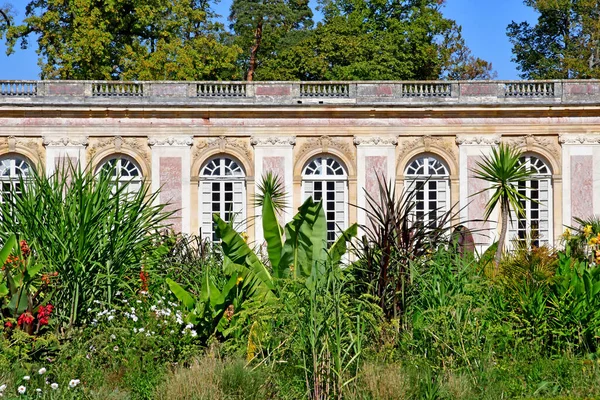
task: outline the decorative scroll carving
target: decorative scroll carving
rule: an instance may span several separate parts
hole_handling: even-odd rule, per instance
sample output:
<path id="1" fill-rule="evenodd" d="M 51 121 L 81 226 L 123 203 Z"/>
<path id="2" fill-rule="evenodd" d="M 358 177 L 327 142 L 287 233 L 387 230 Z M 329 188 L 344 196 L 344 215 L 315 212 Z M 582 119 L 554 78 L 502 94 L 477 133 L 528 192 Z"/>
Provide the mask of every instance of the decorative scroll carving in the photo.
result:
<path id="1" fill-rule="evenodd" d="M 354 163 L 355 161 L 355 156 L 354 152 L 355 148 L 344 141 L 324 135 L 316 139 L 309 139 L 299 150 L 297 156 L 298 159 L 302 159 L 304 155 L 314 150 L 319 149 L 324 153 L 328 152 L 330 148 L 336 149 L 345 155 L 347 159 Z"/>
<path id="2" fill-rule="evenodd" d="M 130 149 L 141 157 L 147 162 L 150 161 L 147 144 L 146 144 L 144 139 L 132 138 L 123 138 L 120 136 L 116 136 L 109 138 L 103 138 L 98 140 L 91 144 L 88 153 L 91 158 L 98 153 L 108 148 L 112 148 L 116 152 L 122 152 L 123 149 Z"/>
<path id="3" fill-rule="evenodd" d="M 456 146 L 451 141 L 444 137 L 438 137 L 427 134 L 420 137 L 416 137 L 411 139 L 399 140 L 399 146 L 400 154 L 405 154 L 419 147 L 423 147 L 424 151 L 428 152 L 435 148 L 440 149 L 450 155 L 456 155 Z"/>
<path id="4" fill-rule="evenodd" d="M 366 137 L 354 136 L 354 144 L 358 146 L 360 145 L 375 146 L 396 146 L 398 142 L 397 137 Z"/>
<path id="5" fill-rule="evenodd" d="M 67 136 L 59 137 L 47 136 L 43 136 L 43 142 L 44 146 L 53 146 L 68 147 L 87 146 L 88 142 L 88 136 Z"/>
<path id="6" fill-rule="evenodd" d="M 525 149 L 528 151 L 536 151 L 535 147 L 542 148 L 548 152 L 558 161 L 561 157 L 561 150 L 558 143 L 554 137 L 539 136 L 531 134 L 524 136 L 512 136 L 503 138 L 503 142 L 516 147 Z"/>
<path id="7" fill-rule="evenodd" d="M 28 156 L 32 156 L 38 159 L 36 160 L 31 160 L 35 162 L 44 160 L 45 156 L 44 152 L 44 148 L 41 143 L 39 139 L 31 138 L 16 137 L 12 135 L 4 138 L 4 143 L 1 143 L 0 147 L 2 151 L 15 152 L 24 152 Z"/>
<path id="8" fill-rule="evenodd" d="M 220 152 L 225 152 L 227 148 L 230 148 L 245 155 L 245 156 L 249 162 L 253 159 L 251 149 L 249 148 L 244 140 L 229 138 L 225 136 L 220 136 L 217 138 L 213 138 L 205 139 L 197 144 L 193 154 L 194 159 L 200 158 L 204 152 L 213 149 L 218 148 Z"/>
<path id="9" fill-rule="evenodd" d="M 251 137 L 250 142 L 252 146 L 294 146 L 296 143 L 296 136 L 290 137 Z"/>
<path id="10" fill-rule="evenodd" d="M 564 145 L 565 144 L 600 144 L 600 134 L 560 134 L 559 137 L 559 142 Z"/>
<path id="11" fill-rule="evenodd" d="M 148 146 L 193 146 L 193 136 L 171 136 L 169 137 L 148 137 Z"/>
<path id="12" fill-rule="evenodd" d="M 500 143 L 501 135 L 458 135 L 456 138 L 456 144 L 460 146 L 465 145 L 496 145 Z"/>

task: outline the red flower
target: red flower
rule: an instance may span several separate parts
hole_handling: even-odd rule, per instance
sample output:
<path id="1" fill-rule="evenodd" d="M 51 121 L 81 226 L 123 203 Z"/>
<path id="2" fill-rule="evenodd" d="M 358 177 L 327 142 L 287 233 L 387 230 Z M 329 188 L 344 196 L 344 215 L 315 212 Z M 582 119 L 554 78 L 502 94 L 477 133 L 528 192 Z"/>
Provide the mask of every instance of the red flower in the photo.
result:
<path id="1" fill-rule="evenodd" d="M 145 271 L 143 270 L 143 266 L 140 272 L 141 286 L 141 291 L 146 292 L 148 292 L 148 286 L 149 274 Z"/>
<path id="2" fill-rule="evenodd" d="M 32 324 L 34 320 L 34 316 L 29 312 L 27 312 L 20 315 L 17 322 L 19 326 L 22 326 L 24 324 L 28 325 Z"/>
<path id="3" fill-rule="evenodd" d="M 13 328 L 13 325 L 11 321 L 6 321 L 4 326 L 7 328 Z"/>
<path id="4" fill-rule="evenodd" d="M 47 325 L 49 320 L 49 317 L 52 312 L 54 308 L 52 304 L 48 304 L 45 306 L 41 306 L 39 307 L 37 317 L 40 324 L 41 325 Z"/>
<path id="5" fill-rule="evenodd" d="M 30 251 L 30 249 L 26 241 L 25 240 L 21 240 L 20 243 L 21 252 L 24 258 L 25 258 L 29 255 Z"/>

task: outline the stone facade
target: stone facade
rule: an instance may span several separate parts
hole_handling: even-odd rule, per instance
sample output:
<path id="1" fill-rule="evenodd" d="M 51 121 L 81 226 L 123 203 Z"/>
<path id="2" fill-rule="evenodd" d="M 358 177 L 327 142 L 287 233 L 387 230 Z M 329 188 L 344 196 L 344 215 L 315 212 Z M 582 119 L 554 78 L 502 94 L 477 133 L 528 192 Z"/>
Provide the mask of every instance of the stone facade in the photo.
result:
<path id="1" fill-rule="evenodd" d="M 288 206 L 280 217 L 283 222 L 289 220 L 308 192 L 307 164 L 319 157 L 332 157 L 345 173 L 331 178 L 344 181 L 331 189 L 334 197 L 344 192 L 345 210 L 332 201 L 331 212 L 345 212 L 339 221 L 365 223 L 367 210 L 365 191 L 372 194 L 378 190 L 377 178 L 393 179 L 399 191 L 407 185 L 406 168 L 412 162 L 426 154 L 442 163 L 446 171 L 440 181 L 447 185 L 448 203 L 458 205 L 460 220 L 468 221 L 472 228 L 490 227 L 492 234 L 477 234 L 479 245 L 490 244 L 499 228 L 495 221 L 481 222 L 488 194 L 473 195 L 487 186 L 472 175 L 478 161 L 500 142 L 510 143 L 541 159 L 549 170 L 550 198 L 546 200 L 551 243 L 557 241 L 566 225 L 572 225 L 575 218 L 600 214 L 600 81 L 474 82 L 178 82 L 5 81 L 0 81 L 0 158 L 15 155 L 25 158 L 33 167 L 52 173 L 65 159 L 91 165 L 93 169 L 117 154 L 133 159 L 145 181 L 153 189 L 161 189 L 160 199 L 175 211 L 173 228 L 184 233 L 198 233 L 202 226 L 201 217 L 215 201 L 207 198 L 202 182 L 212 179 L 200 173 L 209 160 L 225 155 L 235 161 L 243 171 L 244 218 L 250 222 L 260 211 L 251 205 L 261 176 L 270 171 L 280 176 L 288 194 Z M 259 219 L 246 225 L 250 238 L 261 242 L 262 229 Z"/>

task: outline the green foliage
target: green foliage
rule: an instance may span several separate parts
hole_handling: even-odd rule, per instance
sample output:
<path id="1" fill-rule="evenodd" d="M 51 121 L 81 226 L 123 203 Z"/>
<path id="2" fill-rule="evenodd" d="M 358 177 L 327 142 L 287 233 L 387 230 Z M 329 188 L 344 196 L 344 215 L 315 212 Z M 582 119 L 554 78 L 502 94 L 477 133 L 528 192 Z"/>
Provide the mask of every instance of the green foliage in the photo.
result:
<path id="1" fill-rule="evenodd" d="M 525 0 L 524 3 L 535 10 L 538 15 L 537 23 L 533 26 L 526 22 L 517 23 L 513 21 L 508 27 L 507 34 L 513 46 L 513 61 L 517 63 L 522 78 L 529 79 L 577 79 L 596 78 L 600 77 L 600 48 L 598 44 L 600 37 L 600 5 L 594 0 L 561 1 L 545 0 Z"/>
<path id="2" fill-rule="evenodd" d="M 476 196 L 491 190 L 491 194 L 487 202 L 484 218 L 487 222 L 495 209 L 499 207 L 502 220 L 501 230 L 495 259 L 496 265 L 499 263 L 505 243 L 509 220 L 512 221 L 512 210 L 520 217 L 523 213 L 523 207 L 520 201 L 529 199 L 518 191 L 518 185 L 531 177 L 533 173 L 521 160 L 522 152 L 518 149 L 502 143 L 497 147 L 492 148 L 491 154 L 483 158 L 483 161 L 477 161 L 477 169 L 472 171 L 478 179 L 488 182 L 490 186 L 470 196 Z"/>
<path id="3" fill-rule="evenodd" d="M 454 208 L 444 212 L 439 212 L 436 219 L 425 223 L 415 217 L 416 209 L 416 198 L 418 191 L 423 189 L 425 183 L 421 182 L 412 185 L 401 193 L 397 193 L 394 182 L 383 183 L 380 179 L 378 194 L 366 193 L 367 205 L 364 209 L 368 222 L 364 228 L 365 234 L 356 250 L 359 260 L 353 267 L 359 293 L 369 293 L 378 299 L 380 307 L 388 318 L 400 318 L 406 309 L 406 302 L 412 284 L 411 268 L 427 259 L 434 250 L 446 243 L 452 229 L 451 222 L 455 213 Z"/>
<path id="4" fill-rule="evenodd" d="M 142 269 L 151 269 L 156 265 L 160 251 L 154 253 L 154 243 L 158 242 L 160 230 L 167 227 L 167 219 L 170 214 L 163 211 L 164 205 L 155 205 L 157 193 L 150 193 L 147 185 L 134 193 L 129 192 L 127 183 L 116 188 L 108 170 L 98 174 L 70 166 L 66 166 L 50 177 L 36 173 L 25 183 L 21 182 L 21 193 L 15 192 L 16 188 L 12 187 L 10 195 L 15 201 L 0 203 L 0 232 L 15 232 L 29 242 L 36 255 L 39 265 L 44 265 L 44 272 L 57 272 L 58 281 L 53 299 L 58 315 L 70 326 L 90 320 L 86 310 L 92 306 L 95 299 L 111 302 L 117 290 L 135 292 L 141 289 L 138 278 Z"/>
<path id="5" fill-rule="evenodd" d="M 103 2 L 88 0 L 69 2 L 58 0 L 31 0 L 27 5 L 25 18 L 21 25 L 11 26 L 6 33 L 8 52 L 12 52 L 19 39 L 22 47 L 28 47 L 31 34 L 36 36 L 42 79 L 141 79 L 194 80 L 231 78 L 236 76 L 235 62 L 240 51 L 238 47 L 224 43 L 222 26 L 211 21 L 213 16 L 208 3 L 196 0 L 154 0 L 150 2 L 135 0 L 118 0 Z"/>

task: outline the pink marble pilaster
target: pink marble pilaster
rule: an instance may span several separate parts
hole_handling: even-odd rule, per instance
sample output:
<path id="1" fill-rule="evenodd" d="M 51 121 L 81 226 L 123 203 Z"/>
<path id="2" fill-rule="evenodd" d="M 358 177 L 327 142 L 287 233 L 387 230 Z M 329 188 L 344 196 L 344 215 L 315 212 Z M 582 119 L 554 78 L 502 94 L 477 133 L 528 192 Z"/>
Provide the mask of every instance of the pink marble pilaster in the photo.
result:
<path id="1" fill-rule="evenodd" d="M 285 165 L 285 161 L 284 157 L 263 157 L 263 174 L 270 172 L 274 174 L 277 177 L 283 182 L 284 180 Z"/>
<path id="2" fill-rule="evenodd" d="M 160 177 L 159 181 L 161 186 L 160 199 L 160 203 L 168 203 L 167 207 L 165 207 L 165 211 L 175 211 L 169 222 L 172 223 L 173 230 L 180 233 L 182 229 L 182 223 L 181 219 L 182 215 L 182 161 L 181 157 L 160 157 Z"/>
<path id="3" fill-rule="evenodd" d="M 387 156 L 365 156 L 365 197 L 368 193 L 379 205 L 380 201 L 380 197 L 379 184 L 387 184 Z M 372 212 L 372 208 L 369 204 L 368 199 L 365 204 L 368 210 Z M 371 225 L 369 217 L 366 224 Z"/>
<path id="4" fill-rule="evenodd" d="M 468 204 L 467 208 L 468 220 L 468 228 L 475 233 L 473 233 L 474 240 L 476 244 L 483 244 L 487 242 L 486 232 L 490 227 L 490 223 L 481 221 L 484 219 L 486 206 L 489 196 L 487 192 L 486 192 L 467 198 Z M 482 156 L 468 156 L 467 159 L 468 177 L 467 181 L 468 189 L 468 195 L 470 196 L 483 190 L 488 187 L 486 181 L 479 179 L 474 176 L 473 170 L 477 170 L 477 162 L 482 161 Z M 483 232 L 476 232 L 481 230 Z"/>
<path id="5" fill-rule="evenodd" d="M 584 218 L 592 216 L 593 212 L 593 156 L 589 155 L 581 155 L 579 156 L 571 156 L 571 207 L 572 225 L 576 224 L 574 218 Z"/>

